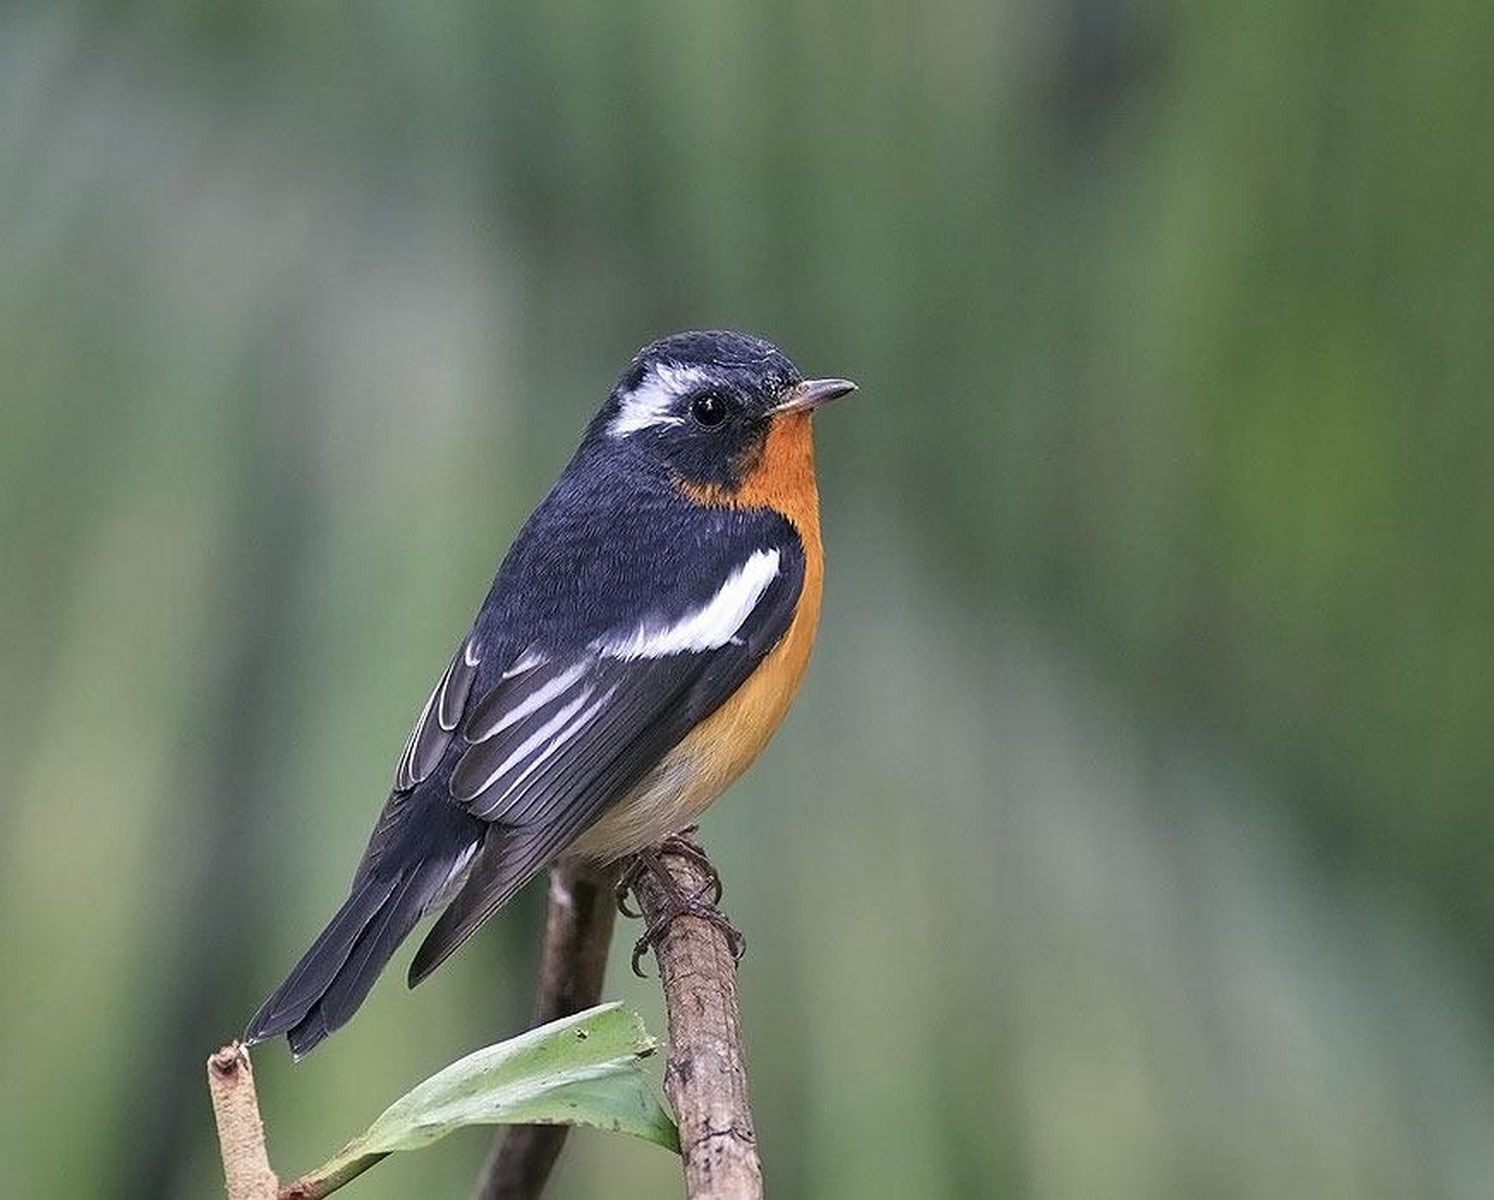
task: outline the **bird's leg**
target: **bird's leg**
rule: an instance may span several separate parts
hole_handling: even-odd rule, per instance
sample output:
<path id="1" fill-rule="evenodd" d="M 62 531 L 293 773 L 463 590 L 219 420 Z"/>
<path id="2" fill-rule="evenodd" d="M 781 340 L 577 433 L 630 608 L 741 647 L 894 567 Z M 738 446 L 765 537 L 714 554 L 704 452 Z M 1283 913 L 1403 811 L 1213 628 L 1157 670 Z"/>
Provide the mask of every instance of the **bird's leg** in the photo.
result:
<path id="1" fill-rule="evenodd" d="M 627 897 L 645 872 L 652 876 L 665 894 L 666 903 L 635 944 L 631 963 L 633 972 L 642 978 L 641 959 L 652 948 L 674 920 L 681 916 L 697 917 L 717 927 L 726 937 L 734 958 L 739 961 L 745 952 L 745 938 L 718 907 L 723 891 L 719 875 L 701 848 L 686 836 L 692 828 L 662 840 L 657 846 L 639 852 L 624 872 L 618 883 L 619 910 L 630 916 L 634 915 L 627 905 Z M 702 887 L 690 893 L 683 889 L 663 860 L 668 854 L 684 858 L 707 877 Z"/>

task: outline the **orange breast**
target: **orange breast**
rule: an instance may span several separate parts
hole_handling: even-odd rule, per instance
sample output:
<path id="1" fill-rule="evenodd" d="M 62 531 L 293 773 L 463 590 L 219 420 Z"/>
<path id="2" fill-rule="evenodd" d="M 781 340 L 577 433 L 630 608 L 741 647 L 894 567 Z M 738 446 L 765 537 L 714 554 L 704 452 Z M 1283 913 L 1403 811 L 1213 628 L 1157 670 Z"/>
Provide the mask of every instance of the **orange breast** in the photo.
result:
<path id="1" fill-rule="evenodd" d="M 691 824 L 718 795 L 747 768 L 770 739 L 790 707 L 808 665 L 819 618 L 823 586 L 823 557 L 809 413 L 776 418 L 755 464 L 737 491 L 689 489 L 691 496 L 702 504 L 775 509 L 793 524 L 805 551 L 805 578 L 795 615 L 786 633 L 746 682 L 678 744 L 626 799 L 616 805 L 573 846 L 573 853 L 608 860 L 636 852 Z"/>
<path id="2" fill-rule="evenodd" d="M 810 413 L 797 413 L 775 419 L 756 463 L 735 494 L 718 491 L 696 497 L 704 502 L 776 510 L 791 522 L 804 545 L 805 577 L 795 616 L 781 641 L 737 692 L 686 738 L 679 749 L 697 757 L 706 778 L 701 781 L 712 799 L 747 767 L 766 744 L 792 703 L 809 661 L 817 629 L 823 589 L 823 561 Z"/>

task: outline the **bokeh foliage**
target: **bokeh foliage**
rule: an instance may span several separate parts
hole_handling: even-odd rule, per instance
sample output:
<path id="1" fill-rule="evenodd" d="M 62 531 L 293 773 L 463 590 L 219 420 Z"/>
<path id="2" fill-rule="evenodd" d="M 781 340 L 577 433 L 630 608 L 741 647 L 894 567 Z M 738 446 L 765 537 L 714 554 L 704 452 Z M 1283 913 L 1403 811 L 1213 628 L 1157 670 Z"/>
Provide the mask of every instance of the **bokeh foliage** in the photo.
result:
<path id="1" fill-rule="evenodd" d="M 513 533 L 630 352 L 673 327 L 734 324 L 778 339 L 806 370 L 856 377 L 863 393 L 820 423 L 830 582 L 818 662 L 788 729 L 705 827 L 752 945 L 744 985 L 763 1150 L 775 1192 L 791 1196 L 1482 1196 L 1494 1174 L 1494 883 L 1494 407 L 1493 158 L 1482 148 L 1494 97 L 1494 8 L 1478 3 L 1041 3 L 372 4 L 181 2 L 14 4 L 0 19 L 0 749 L 8 786 L 0 812 L 1 1179 L 13 1195 L 210 1195 L 215 1179 L 201 1060 L 240 1025 L 336 903 L 411 719 Z M 289 1172 L 320 1159 L 418 1077 L 525 1024 L 541 897 L 531 894 L 415 995 L 386 980 L 355 1023 L 295 1070 L 272 1048 L 257 1057 L 276 1163 Z M 581 1134 L 555 1188 L 559 1196 L 667 1194 L 665 1156 Z M 358 1183 L 360 1196 L 463 1195 L 485 1146 L 473 1135 Z M 656 997 L 614 965 L 615 992 L 659 1017 Z"/>

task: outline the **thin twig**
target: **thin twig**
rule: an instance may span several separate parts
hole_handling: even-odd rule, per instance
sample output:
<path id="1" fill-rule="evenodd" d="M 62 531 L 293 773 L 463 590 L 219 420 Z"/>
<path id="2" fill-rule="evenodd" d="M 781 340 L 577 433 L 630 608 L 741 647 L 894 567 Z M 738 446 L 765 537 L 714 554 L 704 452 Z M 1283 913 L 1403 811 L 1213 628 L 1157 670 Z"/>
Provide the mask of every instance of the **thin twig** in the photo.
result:
<path id="1" fill-rule="evenodd" d="M 364 1155 L 326 1176 L 314 1173 L 283 1186 L 270 1164 L 248 1048 L 235 1041 L 217 1052 L 208 1059 L 208 1081 L 216 1120 L 228 1200 L 320 1200 L 387 1156 L 384 1152 Z"/>
<path id="2" fill-rule="evenodd" d="M 670 1046 L 664 1085 L 678 1124 L 689 1200 L 757 1200 L 762 1194 L 762 1177 L 749 1101 L 736 982 L 736 962 L 726 933 L 716 923 L 684 914 L 674 919 L 654 943 L 668 1016 Z M 671 851 L 667 844 L 659 851 L 679 890 L 686 895 L 706 895 L 712 878 L 701 862 Z M 645 870 L 633 886 L 649 928 L 668 911 L 670 899 L 661 881 Z"/>
<path id="3" fill-rule="evenodd" d="M 551 870 L 547 924 L 534 1009 L 535 1026 L 587 1009 L 600 1001 L 616 911 L 611 874 L 571 862 L 563 862 Z M 532 1200 L 540 1195 L 570 1130 L 566 1125 L 518 1126 L 499 1137 L 478 1181 L 475 1200 Z"/>
<path id="4" fill-rule="evenodd" d="M 208 1083 L 214 1109 L 229 1200 L 277 1200 L 279 1182 L 269 1162 L 250 1061 L 246 1048 L 235 1042 L 221 1049 L 209 1058 L 207 1066 Z"/>

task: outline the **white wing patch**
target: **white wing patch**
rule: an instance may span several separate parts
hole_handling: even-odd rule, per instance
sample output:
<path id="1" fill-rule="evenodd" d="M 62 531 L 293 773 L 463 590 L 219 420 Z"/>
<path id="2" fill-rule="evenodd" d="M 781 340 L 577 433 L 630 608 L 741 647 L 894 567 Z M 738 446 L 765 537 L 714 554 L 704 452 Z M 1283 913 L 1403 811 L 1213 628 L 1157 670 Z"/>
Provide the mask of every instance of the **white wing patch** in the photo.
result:
<path id="1" fill-rule="evenodd" d="M 543 764 L 571 742 L 594 721 L 617 691 L 619 685 L 614 684 L 583 710 L 564 728 L 555 734 L 551 743 L 532 758 L 518 774 L 506 782 L 502 796 L 495 802 L 500 805 L 520 791 L 521 787 Z M 527 815 L 528 804 L 520 807 L 510 815 L 510 819 L 521 820 Z M 569 705 L 565 711 L 566 716 L 575 710 Z"/>
<path id="2" fill-rule="evenodd" d="M 590 689 L 585 689 L 515 748 L 503 762 L 489 774 L 479 791 L 487 790 L 502 777 L 538 751 L 582 708 L 591 693 Z M 547 751 L 539 756 L 541 760 L 564 740 L 557 738 Z"/>
<path id="3" fill-rule="evenodd" d="M 469 799 L 481 801 L 472 809 L 474 815 L 489 817 L 502 808 L 522 790 L 523 786 L 537 770 L 574 740 L 599 715 L 620 686 L 614 683 L 588 704 L 594 689 L 584 688 L 510 753 L 498 767 L 488 773 Z M 506 819 L 518 820 L 525 814 L 521 811 L 506 814 Z"/>
<path id="4" fill-rule="evenodd" d="M 609 426 L 610 435 L 620 438 L 650 427 L 680 425 L 686 418 L 671 411 L 679 400 L 714 377 L 702 370 L 665 363 L 655 363 L 638 386 L 621 397 L 620 410 Z"/>
<path id="5" fill-rule="evenodd" d="M 645 620 L 628 633 L 599 639 L 593 646 L 603 656 L 625 660 L 660 658 L 685 652 L 701 652 L 718 648 L 733 639 L 779 571 L 780 551 L 776 548 L 756 550 L 726 581 L 713 598 L 702 607 L 672 624 L 662 624 Z"/>
<path id="6" fill-rule="evenodd" d="M 535 690 L 518 703 L 503 711 L 495 722 L 482 726 L 475 726 L 467 732 L 467 740 L 474 744 L 488 740 L 504 729 L 508 728 L 551 702 L 580 680 L 587 670 L 587 664 L 582 662 L 556 676 Z"/>

